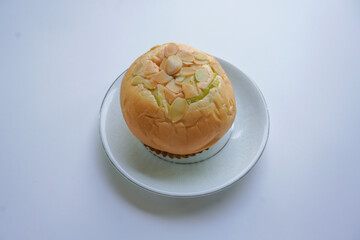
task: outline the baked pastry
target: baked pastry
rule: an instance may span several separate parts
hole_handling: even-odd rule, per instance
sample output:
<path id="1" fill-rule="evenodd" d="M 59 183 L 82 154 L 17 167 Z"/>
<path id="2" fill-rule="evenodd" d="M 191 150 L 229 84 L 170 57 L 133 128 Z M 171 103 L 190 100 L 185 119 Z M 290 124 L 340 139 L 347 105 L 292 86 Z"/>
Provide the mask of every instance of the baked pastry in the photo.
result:
<path id="1" fill-rule="evenodd" d="M 183 44 L 168 43 L 160 46 L 156 46 L 138 58 L 129 68 L 122 81 L 120 96 L 120 100 L 123 116 L 130 130 L 141 142 L 155 150 L 175 156 L 186 156 L 198 153 L 212 146 L 226 133 L 233 123 L 236 112 L 235 99 L 231 83 L 220 64 L 211 55 Z"/>

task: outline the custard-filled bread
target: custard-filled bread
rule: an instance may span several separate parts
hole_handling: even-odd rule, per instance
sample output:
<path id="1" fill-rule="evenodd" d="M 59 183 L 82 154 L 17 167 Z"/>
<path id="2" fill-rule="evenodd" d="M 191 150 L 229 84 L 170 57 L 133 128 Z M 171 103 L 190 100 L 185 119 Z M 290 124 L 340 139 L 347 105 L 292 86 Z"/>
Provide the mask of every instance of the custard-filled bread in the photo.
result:
<path id="1" fill-rule="evenodd" d="M 200 152 L 212 146 L 226 133 L 233 123 L 236 112 L 235 99 L 231 83 L 221 66 L 211 55 L 183 44 L 170 43 L 154 47 L 149 51 L 138 58 L 127 71 L 122 81 L 120 97 L 121 107 L 124 118 L 131 132 L 143 143 L 155 149 L 173 154 L 186 155 Z"/>

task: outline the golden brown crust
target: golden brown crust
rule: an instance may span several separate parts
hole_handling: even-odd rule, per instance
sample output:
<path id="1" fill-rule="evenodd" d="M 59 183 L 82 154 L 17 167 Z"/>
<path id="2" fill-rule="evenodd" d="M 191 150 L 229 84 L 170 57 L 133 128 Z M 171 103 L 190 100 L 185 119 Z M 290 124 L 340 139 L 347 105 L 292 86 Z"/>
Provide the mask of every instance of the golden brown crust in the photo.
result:
<path id="1" fill-rule="evenodd" d="M 193 59 L 193 65 L 195 68 L 204 64 L 210 65 L 212 70 L 220 76 L 218 86 L 211 88 L 208 94 L 202 99 L 194 102 L 187 105 L 183 115 L 175 119 L 171 118 L 169 111 L 171 104 L 165 101 L 163 106 L 159 106 L 157 101 L 149 89 L 153 86 L 144 87 L 144 84 L 136 84 L 132 83 L 132 79 L 136 76 L 141 75 L 145 78 L 158 72 L 163 68 L 167 71 L 165 62 L 174 51 L 173 46 L 165 51 L 168 44 L 156 47 L 138 58 L 130 67 L 126 73 L 122 81 L 120 97 L 121 108 L 125 120 L 132 133 L 141 141 L 152 148 L 171 153 L 183 155 L 197 153 L 212 146 L 225 134 L 232 125 L 236 112 L 235 99 L 231 83 L 219 63 L 210 55 L 183 44 L 176 44 L 177 47 L 185 52 L 195 52 L 202 53 Z M 174 59 L 175 64 L 168 68 L 174 78 L 182 71 L 177 69 L 177 59 Z M 139 68 L 138 62 L 145 60 L 150 60 L 157 65 L 149 65 L 141 70 L 135 68 Z M 182 67 L 186 67 L 191 64 L 183 60 L 192 60 L 191 56 L 186 55 L 179 58 L 183 59 Z M 178 105 L 184 97 L 180 91 L 176 101 Z M 207 59 L 205 62 L 201 54 L 206 54 Z M 166 81 L 165 77 L 160 79 Z"/>

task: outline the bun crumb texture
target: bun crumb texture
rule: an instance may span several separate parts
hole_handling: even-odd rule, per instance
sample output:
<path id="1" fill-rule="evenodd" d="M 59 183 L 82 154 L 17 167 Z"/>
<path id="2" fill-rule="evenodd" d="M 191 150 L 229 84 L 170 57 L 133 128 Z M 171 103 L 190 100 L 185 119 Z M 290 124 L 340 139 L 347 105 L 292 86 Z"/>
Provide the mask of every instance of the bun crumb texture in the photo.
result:
<path id="1" fill-rule="evenodd" d="M 121 87 L 120 98 L 121 107 L 124 118 L 130 130 L 138 139 L 151 148 L 179 155 L 188 155 L 201 152 L 216 143 L 228 130 L 232 125 L 236 112 L 235 99 L 231 83 L 221 66 L 211 55 L 183 44 L 168 43 L 160 46 L 156 46 L 141 56 L 130 66 L 123 79 Z"/>

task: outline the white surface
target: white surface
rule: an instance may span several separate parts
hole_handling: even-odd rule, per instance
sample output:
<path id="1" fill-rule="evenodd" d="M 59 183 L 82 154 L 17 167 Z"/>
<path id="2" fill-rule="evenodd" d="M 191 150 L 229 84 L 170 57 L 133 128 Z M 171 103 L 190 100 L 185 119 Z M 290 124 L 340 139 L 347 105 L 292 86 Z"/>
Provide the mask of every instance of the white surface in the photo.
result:
<path id="1" fill-rule="evenodd" d="M 127 178 L 136 184 L 148 190 L 168 196 L 185 197 L 202 196 L 222 190 L 241 178 L 251 169 L 258 160 L 263 151 L 268 138 L 269 130 L 269 118 L 266 105 L 260 91 L 249 78 L 236 67 L 221 59 L 217 59 L 231 80 L 236 100 L 236 117 L 230 131 L 211 148 L 195 156 L 204 155 L 211 159 L 195 164 L 176 164 L 161 160 L 145 148 L 143 144 L 132 135 L 123 118 L 120 106 L 120 88 L 125 72 L 112 84 L 105 97 L 100 112 L 100 133 L 105 151 L 116 168 Z"/>
<path id="2" fill-rule="evenodd" d="M 0 1 L 0 129 L 1 134 L 0 201 L 0 240 L 25 239 L 217 239 L 220 234 L 225 239 L 360 239 L 360 154 L 359 150 L 360 134 L 360 82 L 360 1 L 215 1 L 165 1 L 161 4 L 157 1 L 51 1 L 4 1 Z M 259 86 L 267 101 L 271 118 L 270 138 L 263 156 L 253 170 L 239 182 L 224 192 L 208 197 L 196 199 L 170 199 L 147 193 L 124 180 L 109 163 L 102 152 L 98 132 L 98 113 L 102 98 L 112 82 L 137 56 L 156 44 L 170 41 L 183 42 L 232 62 L 252 78 Z"/>

